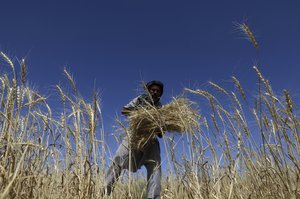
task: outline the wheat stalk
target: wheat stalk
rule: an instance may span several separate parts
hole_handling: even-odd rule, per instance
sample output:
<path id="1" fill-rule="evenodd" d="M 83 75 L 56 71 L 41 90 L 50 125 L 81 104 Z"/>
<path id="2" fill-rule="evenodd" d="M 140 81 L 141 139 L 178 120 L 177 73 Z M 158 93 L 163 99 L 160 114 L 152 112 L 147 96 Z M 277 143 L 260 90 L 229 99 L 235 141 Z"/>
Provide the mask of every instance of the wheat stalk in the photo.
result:
<path id="1" fill-rule="evenodd" d="M 76 93 L 77 89 L 76 90 L 76 86 L 73 76 L 66 70 L 68 69 L 64 68 L 64 73 L 71 84 L 72 87 L 74 92 Z"/>

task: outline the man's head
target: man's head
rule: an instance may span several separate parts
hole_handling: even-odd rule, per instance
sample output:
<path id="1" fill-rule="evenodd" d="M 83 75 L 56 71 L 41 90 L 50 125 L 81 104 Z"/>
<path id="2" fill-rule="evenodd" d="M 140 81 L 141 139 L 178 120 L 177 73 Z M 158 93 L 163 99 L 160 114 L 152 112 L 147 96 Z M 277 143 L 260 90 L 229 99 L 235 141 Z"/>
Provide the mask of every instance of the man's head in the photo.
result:
<path id="1" fill-rule="evenodd" d="M 159 100 L 163 93 L 164 86 L 162 82 L 155 80 L 151 81 L 146 84 L 146 87 L 148 91 L 152 97 L 152 98 L 155 102 Z"/>

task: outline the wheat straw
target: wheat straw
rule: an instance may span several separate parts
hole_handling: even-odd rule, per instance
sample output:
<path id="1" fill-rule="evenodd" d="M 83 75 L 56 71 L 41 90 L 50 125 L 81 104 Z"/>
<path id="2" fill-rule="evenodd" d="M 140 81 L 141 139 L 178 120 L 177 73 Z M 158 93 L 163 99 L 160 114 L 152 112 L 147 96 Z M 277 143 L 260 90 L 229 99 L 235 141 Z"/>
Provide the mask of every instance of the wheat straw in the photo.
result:
<path id="1" fill-rule="evenodd" d="M 15 75 L 15 71 L 14 73 L 15 70 L 13 62 L 12 62 L 10 58 L 9 60 L 9 57 L 1 51 L 0 52 L 1 56 L 2 56 L 7 63 L 8 63 L 12 70 Z"/>
<path id="2" fill-rule="evenodd" d="M 222 92 L 223 93 L 228 96 L 229 95 L 227 91 L 226 90 L 222 88 L 218 85 L 210 81 L 208 83 L 214 87 L 218 90 Z"/>
<path id="3" fill-rule="evenodd" d="M 72 87 L 74 92 L 76 93 L 76 86 L 73 76 L 68 72 L 66 68 L 64 68 L 64 73 L 71 84 Z"/>
<path id="4" fill-rule="evenodd" d="M 155 107 L 141 108 L 139 110 L 135 111 L 129 116 L 130 128 L 130 139 L 132 144 L 134 148 L 139 148 L 144 146 L 147 142 L 152 140 L 156 135 L 160 133 L 164 134 L 164 131 L 181 133 L 188 132 L 192 132 L 195 127 L 196 129 L 199 125 L 197 121 L 197 111 L 192 108 L 192 102 L 186 99 L 182 98 L 174 98 L 170 103 L 164 106 L 160 109 L 156 109 Z"/>

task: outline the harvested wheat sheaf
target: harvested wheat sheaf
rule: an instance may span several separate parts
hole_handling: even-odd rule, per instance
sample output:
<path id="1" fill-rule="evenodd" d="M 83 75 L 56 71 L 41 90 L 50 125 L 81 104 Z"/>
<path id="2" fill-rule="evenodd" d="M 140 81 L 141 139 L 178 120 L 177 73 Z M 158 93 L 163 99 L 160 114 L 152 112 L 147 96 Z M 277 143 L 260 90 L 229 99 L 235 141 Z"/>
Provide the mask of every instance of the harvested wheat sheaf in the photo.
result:
<path id="1" fill-rule="evenodd" d="M 170 103 L 165 105 L 161 108 L 157 110 L 154 106 L 143 107 L 131 113 L 129 117 L 128 117 L 130 125 L 129 130 L 129 142 L 132 148 L 138 149 L 142 148 L 149 142 L 158 134 L 164 134 L 165 130 L 171 133 L 175 132 L 180 133 L 191 133 L 200 126 L 198 121 L 199 117 L 198 110 L 193 108 L 193 102 L 185 98 L 180 98 L 174 98 Z"/>

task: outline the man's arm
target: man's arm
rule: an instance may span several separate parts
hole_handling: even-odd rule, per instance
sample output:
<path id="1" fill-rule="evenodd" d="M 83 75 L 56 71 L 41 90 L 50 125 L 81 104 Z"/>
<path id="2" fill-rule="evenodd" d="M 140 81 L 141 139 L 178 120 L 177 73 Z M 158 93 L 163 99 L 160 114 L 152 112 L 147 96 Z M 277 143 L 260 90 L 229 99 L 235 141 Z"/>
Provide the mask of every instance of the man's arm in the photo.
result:
<path id="1" fill-rule="evenodd" d="M 123 115 L 128 116 L 132 110 L 133 111 L 136 110 L 136 109 L 139 104 L 139 97 L 137 97 L 135 98 L 126 105 L 124 106 L 121 112 Z"/>
<path id="2" fill-rule="evenodd" d="M 128 116 L 132 110 L 133 109 L 126 108 L 124 106 L 121 112 L 123 115 Z"/>

